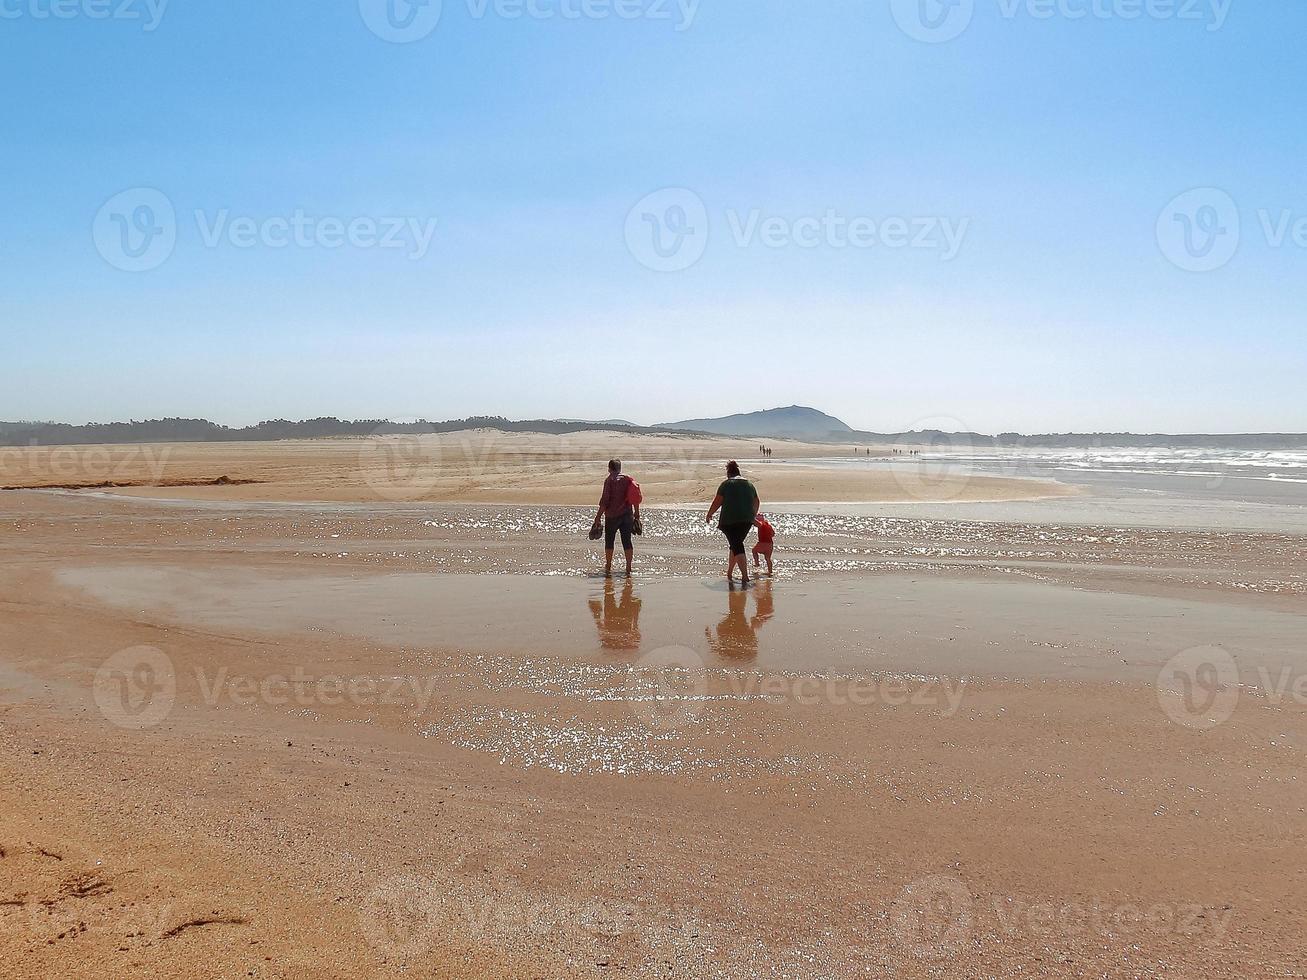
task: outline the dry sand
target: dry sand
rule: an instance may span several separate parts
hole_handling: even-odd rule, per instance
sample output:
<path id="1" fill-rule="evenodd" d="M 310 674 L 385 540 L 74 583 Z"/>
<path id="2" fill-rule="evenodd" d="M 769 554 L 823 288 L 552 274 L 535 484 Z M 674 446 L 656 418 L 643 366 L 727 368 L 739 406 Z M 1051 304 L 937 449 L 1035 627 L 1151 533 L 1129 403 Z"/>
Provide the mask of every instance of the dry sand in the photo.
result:
<path id="1" fill-rule="evenodd" d="M 757 441 L 702 437 L 630 435 L 607 432 L 552 436 L 480 430 L 425 436 L 258 443 L 174 444 L 0 449 L 0 487 L 97 487 L 125 495 L 209 500 L 381 502 L 463 502 L 589 504 L 597 501 L 596 485 L 610 456 L 624 459 L 655 506 L 704 501 L 720 481 L 725 460 L 737 457 L 768 501 L 1006 500 L 1070 494 L 1073 490 L 1052 482 L 940 474 L 907 461 L 890 471 L 843 471 L 801 465 L 816 457 L 867 458 L 852 447 L 769 441 L 774 456 L 760 460 Z"/>
<path id="2" fill-rule="evenodd" d="M 334 445 L 187 448 L 169 478 L 263 478 L 281 503 L 241 503 L 246 487 L 198 488 L 216 500 L 167 503 L 90 493 L 11 493 L 0 503 L 0 977 L 66 977 L 1275 977 L 1301 973 L 1307 719 L 1307 539 L 1298 535 L 778 514 L 778 578 L 733 592 L 721 582 L 723 543 L 689 511 L 651 508 L 633 582 L 593 577 L 601 558 L 584 537 L 602 443 L 548 465 L 548 491 L 583 506 L 515 503 L 526 467 L 488 466 L 505 484 L 505 502 L 288 503 L 307 488 L 366 501 L 367 479 L 328 480 Z M 420 484 L 432 495 L 488 493 L 490 472 Z M 635 469 L 646 487 L 712 487 L 677 461 L 662 480 Z M 760 487 L 794 476 L 757 466 Z"/>

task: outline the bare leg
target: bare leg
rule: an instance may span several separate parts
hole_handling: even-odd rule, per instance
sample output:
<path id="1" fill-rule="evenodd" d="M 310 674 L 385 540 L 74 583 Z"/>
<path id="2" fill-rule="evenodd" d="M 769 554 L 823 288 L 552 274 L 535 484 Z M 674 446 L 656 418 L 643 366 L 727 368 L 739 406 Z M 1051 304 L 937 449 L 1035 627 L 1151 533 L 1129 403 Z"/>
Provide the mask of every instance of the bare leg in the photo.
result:
<path id="1" fill-rule="evenodd" d="M 624 554 L 626 567 L 625 571 L 628 578 L 631 576 L 632 571 L 633 553 L 633 549 L 625 549 Z"/>
<path id="2" fill-rule="evenodd" d="M 611 570 L 614 553 L 614 549 L 608 549 L 605 551 L 606 561 L 604 573 L 606 577 L 611 576 Z"/>

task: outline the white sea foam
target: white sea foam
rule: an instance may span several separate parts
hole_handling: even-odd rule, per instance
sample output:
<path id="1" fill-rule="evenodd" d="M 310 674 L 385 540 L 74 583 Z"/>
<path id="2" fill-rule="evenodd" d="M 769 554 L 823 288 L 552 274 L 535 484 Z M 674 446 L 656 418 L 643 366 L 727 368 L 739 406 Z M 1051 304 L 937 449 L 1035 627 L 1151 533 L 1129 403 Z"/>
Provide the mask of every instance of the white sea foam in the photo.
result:
<path id="1" fill-rule="evenodd" d="M 1307 450 L 1170 449 L 1164 448 L 1099 448 L 1087 449 L 1054 449 L 925 451 L 916 459 L 935 464 L 947 462 L 974 465 L 987 468 L 997 466 L 1016 468 L 1027 471 L 1062 471 L 1088 473 L 1110 473 L 1173 477 L 1301 482 L 1293 471 L 1307 470 Z"/>

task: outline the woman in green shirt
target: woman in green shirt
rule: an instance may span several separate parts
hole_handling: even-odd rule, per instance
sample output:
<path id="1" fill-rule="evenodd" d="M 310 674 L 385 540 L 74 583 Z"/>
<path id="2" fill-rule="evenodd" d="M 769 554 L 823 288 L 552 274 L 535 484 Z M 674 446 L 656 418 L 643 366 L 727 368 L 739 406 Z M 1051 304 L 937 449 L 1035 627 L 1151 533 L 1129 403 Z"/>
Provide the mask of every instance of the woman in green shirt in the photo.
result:
<path id="1" fill-rule="evenodd" d="M 731 459 L 726 465 L 727 478 L 719 487 L 706 517 L 706 523 L 711 523 L 715 514 L 720 510 L 719 528 L 726 536 L 730 546 L 730 560 L 727 573 L 728 580 L 732 580 L 734 570 L 738 563 L 743 585 L 749 581 L 744 541 L 753 525 L 754 519 L 760 508 L 760 501 L 757 492 L 752 483 L 741 476 L 738 463 Z"/>

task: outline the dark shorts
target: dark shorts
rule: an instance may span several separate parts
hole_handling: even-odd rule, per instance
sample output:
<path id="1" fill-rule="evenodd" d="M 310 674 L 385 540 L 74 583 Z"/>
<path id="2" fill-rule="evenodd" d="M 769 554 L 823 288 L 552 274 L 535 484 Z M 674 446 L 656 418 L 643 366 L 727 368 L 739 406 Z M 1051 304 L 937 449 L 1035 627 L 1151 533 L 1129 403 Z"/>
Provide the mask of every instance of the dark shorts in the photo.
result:
<path id="1" fill-rule="evenodd" d="M 745 540 L 753 526 L 752 522 L 741 522 L 743 523 L 722 524 L 718 527 L 727 538 L 733 555 L 745 555 Z"/>
<path id="2" fill-rule="evenodd" d="M 633 511 L 629 510 L 617 517 L 605 515 L 605 550 L 614 550 L 615 539 L 620 531 L 623 550 L 633 550 L 632 531 L 634 516 Z"/>

